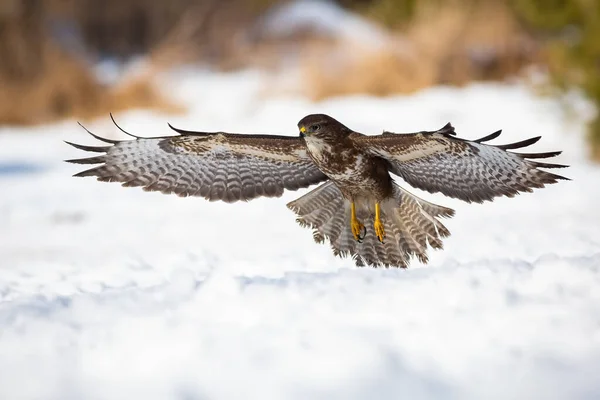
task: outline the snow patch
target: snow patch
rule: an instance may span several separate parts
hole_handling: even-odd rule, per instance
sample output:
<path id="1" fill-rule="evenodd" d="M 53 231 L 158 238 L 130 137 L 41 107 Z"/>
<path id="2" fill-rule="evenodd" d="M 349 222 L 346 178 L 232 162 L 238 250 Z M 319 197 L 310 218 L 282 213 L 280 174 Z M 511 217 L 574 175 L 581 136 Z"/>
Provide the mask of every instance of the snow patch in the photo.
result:
<path id="1" fill-rule="evenodd" d="M 600 397 L 600 290 L 600 167 L 585 161 L 584 120 L 568 118 L 556 100 L 536 98 L 526 87 L 486 84 L 457 88 L 436 87 L 410 96 L 380 98 L 353 96 L 312 103 L 302 98 L 261 98 L 262 77 L 259 73 L 222 74 L 188 71 L 178 75 L 169 88 L 190 105 L 191 114 L 174 118 L 137 110 L 116 117 L 124 128 L 148 137 L 171 134 L 165 123 L 197 130 L 297 135 L 296 122 L 309 113 L 328 113 L 355 130 L 370 133 L 434 130 L 451 120 L 460 137 L 477 138 L 503 127 L 505 133 L 494 143 L 507 143 L 542 134 L 533 151 L 565 150 L 556 162 L 573 165 L 562 173 L 574 180 L 529 193 L 476 206 L 402 186 L 430 201 L 457 209 L 457 216 L 444 222 L 453 235 L 444 241 L 445 250 L 432 252 L 429 266 L 414 263 L 409 270 L 356 269 L 351 261 L 334 258 L 328 246 L 313 243 L 311 232 L 298 226 L 285 204 L 307 191 L 287 192 L 281 199 L 261 199 L 233 205 L 152 193 L 70 176 L 81 168 L 61 161 L 81 155 L 61 141 L 95 143 L 72 121 L 35 128 L 2 128 L 0 132 L 0 165 L 44 165 L 33 173 L 0 173 L 0 399 L 215 399 L 230 398 L 291 399 L 369 398 L 466 399 L 592 399 Z M 124 138 L 106 118 L 89 125 L 90 130 L 114 138 Z"/>

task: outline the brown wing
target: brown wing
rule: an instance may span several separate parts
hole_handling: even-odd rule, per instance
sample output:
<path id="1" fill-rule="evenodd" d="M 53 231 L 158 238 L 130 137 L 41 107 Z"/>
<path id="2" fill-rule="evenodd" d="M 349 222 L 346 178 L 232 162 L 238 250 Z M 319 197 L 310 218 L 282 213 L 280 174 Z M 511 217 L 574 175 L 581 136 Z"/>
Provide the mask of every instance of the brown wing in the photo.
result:
<path id="1" fill-rule="evenodd" d="M 538 141 L 540 136 L 516 143 L 495 146 L 482 143 L 500 136 L 501 131 L 473 141 L 457 138 L 452 125 L 448 124 L 439 131 L 408 134 L 397 134 L 386 132 L 377 136 L 357 136 L 352 139 L 363 149 L 388 161 L 390 172 L 399 176 L 413 186 L 432 193 L 437 192 L 469 202 L 482 202 L 501 195 L 512 197 L 519 192 L 531 192 L 533 188 L 540 188 L 566 178 L 538 168 L 561 168 L 567 166 L 539 162 L 531 160 L 553 157 L 562 152 L 534 153 L 514 153 L 505 150 L 526 147 Z"/>
<path id="2" fill-rule="evenodd" d="M 79 149 L 104 154 L 94 157 L 70 160 L 66 162 L 81 164 L 102 164 L 73 176 L 95 176 L 99 181 L 120 182 L 125 186 L 140 186 L 149 191 L 157 191 L 185 196 L 201 196 L 211 201 L 220 200 L 228 202 L 245 201 L 261 196 L 280 197 L 285 189 L 295 190 L 327 180 L 326 176 L 317 168 L 308 156 L 301 138 L 269 135 L 244 135 L 219 132 L 215 133 L 184 131 L 169 126 L 180 136 L 148 138 L 137 137 L 133 140 L 122 141 L 110 140 L 88 133 L 112 146 L 92 147 L 66 142 Z"/>

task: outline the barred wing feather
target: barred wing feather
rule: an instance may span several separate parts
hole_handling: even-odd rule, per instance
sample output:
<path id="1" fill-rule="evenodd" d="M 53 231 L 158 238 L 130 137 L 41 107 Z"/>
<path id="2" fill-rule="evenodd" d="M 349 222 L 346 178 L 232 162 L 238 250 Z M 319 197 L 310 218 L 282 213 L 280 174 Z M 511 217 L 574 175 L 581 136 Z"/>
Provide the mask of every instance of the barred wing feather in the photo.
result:
<path id="1" fill-rule="evenodd" d="M 170 127 L 180 134 L 176 136 L 145 138 L 134 136 L 134 140 L 117 141 L 103 138 L 88 132 L 98 140 L 111 144 L 107 146 L 95 147 L 66 142 L 80 150 L 103 153 L 95 157 L 66 160 L 71 163 L 100 165 L 74 175 L 79 177 L 94 176 L 100 181 L 121 182 L 123 186 L 139 186 L 148 191 L 159 191 L 165 193 L 174 193 L 180 196 L 200 196 L 212 201 L 221 200 L 227 202 L 246 201 L 259 197 L 280 197 L 285 189 L 296 190 L 327 180 L 326 176 L 312 163 L 300 138 L 270 135 L 247 135 L 218 132 L 213 133 L 186 131 Z"/>
<path id="2" fill-rule="evenodd" d="M 512 197 L 520 192 L 531 192 L 533 188 L 539 188 L 566 178 L 546 171 L 539 168 L 562 168 L 567 166 L 534 161 L 536 159 L 542 159 L 556 156 L 561 152 L 531 153 L 521 153 L 506 151 L 529 146 L 537 142 L 540 136 L 519 142 L 505 145 L 490 145 L 483 143 L 499 136 L 501 131 L 495 132 L 485 137 L 473 141 L 457 138 L 452 126 L 448 124 L 439 131 L 407 134 L 397 134 L 386 132 L 377 136 L 359 136 L 354 140 L 367 151 L 388 161 L 390 171 L 415 187 L 433 193 L 437 192 L 469 202 L 478 202 L 489 201 L 498 196 Z"/>

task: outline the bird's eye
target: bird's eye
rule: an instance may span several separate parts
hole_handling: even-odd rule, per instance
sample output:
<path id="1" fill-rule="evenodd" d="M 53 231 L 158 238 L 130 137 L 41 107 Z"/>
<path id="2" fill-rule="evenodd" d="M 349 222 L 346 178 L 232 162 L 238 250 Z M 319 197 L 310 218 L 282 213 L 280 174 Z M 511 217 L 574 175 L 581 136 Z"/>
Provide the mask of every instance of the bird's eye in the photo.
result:
<path id="1" fill-rule="evenodd" d="M 320 125 L 316 124 L 312 125 L 311 124 L 310 129 L 313 133 L 314 132 L 318 131 L 321 127 Z"/>

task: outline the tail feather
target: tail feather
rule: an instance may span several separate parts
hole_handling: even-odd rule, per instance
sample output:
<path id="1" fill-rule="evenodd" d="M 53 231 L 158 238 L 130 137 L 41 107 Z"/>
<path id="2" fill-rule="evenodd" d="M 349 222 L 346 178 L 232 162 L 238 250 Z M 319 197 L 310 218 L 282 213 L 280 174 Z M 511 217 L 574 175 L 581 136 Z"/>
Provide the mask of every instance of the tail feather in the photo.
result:
<path id="1" fill-rule="evenodd" d="M 393 224 L 392 219 L 386 219 L 384 222 L 384 228 L 390 237 L 390 240 L 385 240 L 384 245 L 386 252 L 389 256 L 389 263 L 392 264 L 396 260 L 402 260 L 404 264 L 408 265 L 409 260 L 409 256 L 399 245 L 401 237 L 401 232 L 396 225 Z"/>
<path id="2" fill-rule="evenodd" d="M 348 220 L 345 218 L 351 214 L 345 210 L 345 212 L 338 212 L 329 219 L 323 226 L 321 230 L 332 242 L 337 240 L 345 229 L 344 222 Z M 342 203 L 339 208 L 345 209 L 346 205 Z"/>
<path id="3" fill-rule="evenodd" d="M 428 260 L 426 253 L 426 244 L 422 235 L 422 232 L 418 231 L 418 229 L 412 222 L 408 216 L 399 212 L 394 209 L 387 213 L 384 213 L 384 218 L 388 218 L 395 219 L 401 228 L 401 233 L 403 237 L 400 242 L 404 247 L 409 255 L 415 255 L 421 262 L 426 263 Z"/>
<path id="4" fill-rule="evenodd" d="M 405 238 L 400 226 L 394 224 L 392 219 L 386 219 L 384 228 L 386 229 L 386 232 L 393 234 L 394 241 L 388 240 L 383 243 L 387 243 L 394 248 L 395 260 L 402 260 L 402 265 L 408 265 L 410 261 L 410 254 L 408 250 L 408 244 Z"/>
<path id="5" fill-rule="evenodd" d="M 334 255 L 342 257 L 353 257 L 357 266 L 407 267 L 412 257 L 415 257 L 425 264 L 428 260 L 427 248 L 442 249 L 442 238 L 449 237 L 450 233 L 438 218 L 454 216 L 454 210 L 430 203 L 413 195 L 395 184 L 392 198 L 382 202 L 381 218 L 386 232 L 384 243 L 379 242 L 373 230 L 374 212 L 374 204 L 361 202 L 357 204 L 357 217 L 366 227 L 367 233 L 361 243 L 355 240 L 350 228 L 350 205 L 333 182 L 327 182 L 298 199 L 289 203 L 288 207 L 298 214 L 297 221 L 303 226 L 312 228 L 315 241 L 321 243 L 328 239 L 331 245 Z"/>
<path id="6" fill-rule="evenodd" d="M 426 213 L 416 204 L 401 208 L 398 211 L 394 210 L 393 211 L 406 221 L 405 224 L 420 248 L 420 258 L 422 262 L 427 262 L 426 251 L 428 242 L 432 248 L 441 248 L 442 244 L 436 226 L 441 224 L 440 222 Z"/>

